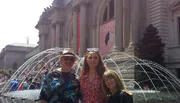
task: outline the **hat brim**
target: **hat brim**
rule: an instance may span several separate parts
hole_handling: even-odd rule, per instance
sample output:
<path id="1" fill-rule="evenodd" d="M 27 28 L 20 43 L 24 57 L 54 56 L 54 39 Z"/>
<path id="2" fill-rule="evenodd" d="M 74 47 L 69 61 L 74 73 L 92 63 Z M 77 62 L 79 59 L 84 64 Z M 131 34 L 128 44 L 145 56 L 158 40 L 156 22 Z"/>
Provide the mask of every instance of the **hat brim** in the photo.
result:
<path id="1" fill-rule="evenodd" d="M 63 57 L 75 57 L 75 61 L 78 59 L 77 56 L 69 54 L 65 55 L 60 55 L 59 58 L 61 59 Z"/>
<path id="2" fill-rule="evenodd" d="M 62 56 L 66 56 L 77 57 L 75 55 L 67 54 L 65 55 L 60 55 Z"/>

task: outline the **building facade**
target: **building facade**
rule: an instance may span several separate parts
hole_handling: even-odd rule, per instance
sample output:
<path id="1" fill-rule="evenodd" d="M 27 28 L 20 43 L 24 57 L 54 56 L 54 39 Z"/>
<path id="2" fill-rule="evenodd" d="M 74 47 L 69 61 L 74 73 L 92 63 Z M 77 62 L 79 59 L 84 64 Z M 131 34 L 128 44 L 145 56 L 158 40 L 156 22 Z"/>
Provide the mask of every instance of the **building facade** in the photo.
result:
<path id="1" fill-rule="evenodd" d="M 10 44 L 8 45 L 4 48 L 2 50 L 0 54 L 0 69 L 11 69 L 15 70 L 19 67 L 28 59 L 39 52 L 38 46 L 37 45 L 27 44 L 15 43 L 17 44 Z"/>
<path id="2" fill-rule="evenodd" d="M 180 78 L 180 29 L 180 0 L 54 0 L 51 6 L 45 8 L 43 12 L 40 17 L 39 21 L 36 26 L 39 31 L 39 45 L 40 51 L 55 47 L 69 47 L 74 48 L 75 52 L 81 56 L 83 56 L 87 48 L 91 47 L 95 47 L 99 48 L 102 55 L 105 56 L 114 51 L 118 51 L 125 52 L 133 54 L 134 48 L 141 38 L 143 33 L 145 29 L 149 24 L 153 24 L 159 31 L 159 35 L 161 36 L 163 41 L 166 45 L 166 51 L 165 55 L 167 66 L 176 75 Z"/>

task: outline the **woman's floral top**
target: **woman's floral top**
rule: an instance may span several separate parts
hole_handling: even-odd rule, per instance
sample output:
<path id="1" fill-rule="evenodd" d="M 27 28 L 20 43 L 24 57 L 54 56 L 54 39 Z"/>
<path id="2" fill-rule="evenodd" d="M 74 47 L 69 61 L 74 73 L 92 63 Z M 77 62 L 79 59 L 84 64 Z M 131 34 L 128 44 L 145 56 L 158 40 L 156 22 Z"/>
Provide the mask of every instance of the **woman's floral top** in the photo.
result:
<path id="1" fill-rule="evenodd" d="M 78 81 L 73 73 L 67 72 L 53 71 L 55 72 L 53 72 L 46 76 L 42 86 L 39 99 L 47 101 L 49 103 L 77 103 L 79 98 L 80 98 L 80 88 L 79 81 Z"/>
<path id="2" fill-rule="evenodd" d="M 80 80 L 80 85 L 82 96 L 82 103 L 103 103 L 102 93 L 100 87 L 100 80 L 101 80 L 99 76 L 97 75 L 95 75 L 95 77 L 91 83 L 89 80 L 88 75 L 85 75 L 81 77 Z"/>

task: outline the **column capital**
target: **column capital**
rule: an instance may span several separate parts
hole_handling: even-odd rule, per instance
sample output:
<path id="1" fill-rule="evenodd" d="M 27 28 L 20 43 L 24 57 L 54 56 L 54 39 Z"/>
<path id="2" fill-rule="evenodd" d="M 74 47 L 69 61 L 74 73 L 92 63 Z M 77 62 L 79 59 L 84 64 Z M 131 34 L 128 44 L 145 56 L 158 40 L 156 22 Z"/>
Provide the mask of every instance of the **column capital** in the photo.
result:
<path id="1" fill-rule="evenodd" d="M 50 27 L 54 28 L 56 24 L 55 23 L 51 23 L 50 26 Z"/>
<path id="2" fill-rule="evenodd" d="M 73 14 L 74 13 L 78 13 L 78 10 L 79 6 L 77 5 L 78 6 L 73 6 L 72 9 Z"/>
<path id="3" fill-rule="evenodd" d="M 82 5 L 83 6 L 87 6 L 92 5 L 92 4 L 91 0 L 81 0 L 80 5 L 81 6 Z"/>
<path id="4" fill-rule="evenodd" d="M 52 23 L 53 25 L 60 24 L 66 21 L 63 19 L 59 19 L 61 20 L 57 20 Z"/>

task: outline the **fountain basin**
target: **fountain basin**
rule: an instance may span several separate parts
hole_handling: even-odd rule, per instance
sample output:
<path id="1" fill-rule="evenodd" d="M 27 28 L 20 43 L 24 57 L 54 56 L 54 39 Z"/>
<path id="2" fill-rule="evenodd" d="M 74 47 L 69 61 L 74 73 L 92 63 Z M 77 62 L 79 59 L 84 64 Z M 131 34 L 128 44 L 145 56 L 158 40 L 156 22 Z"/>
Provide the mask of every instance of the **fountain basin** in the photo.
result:
<path id="1" fill-rule="evenodd" d="M 176 92 L 171 92 L 170 94 L 167 92 L 163 92 L 151 90 L 129 90 L 133 93 L 133 97 L 134 103 L 149 103 L 147 102 L 156 103 L 180 103 L 180 97 L 178 96 L 177 96 Z M 27 103 L 34 103 L 39 100 L 38 97 L 39 99 L 40 90 L 38 89 L 34 90 L 30 90 L 14 91 L 2 94 L 1 98 L 1 102 L 2 100 L 6 101 L 8 100 L 4 100 L 8 98 L 9 103 L 14 99 L 22 101 L 25 100 L 30 102 Z M 20 103 L 18 102 L 13 102 L 16 103 Z"/>

